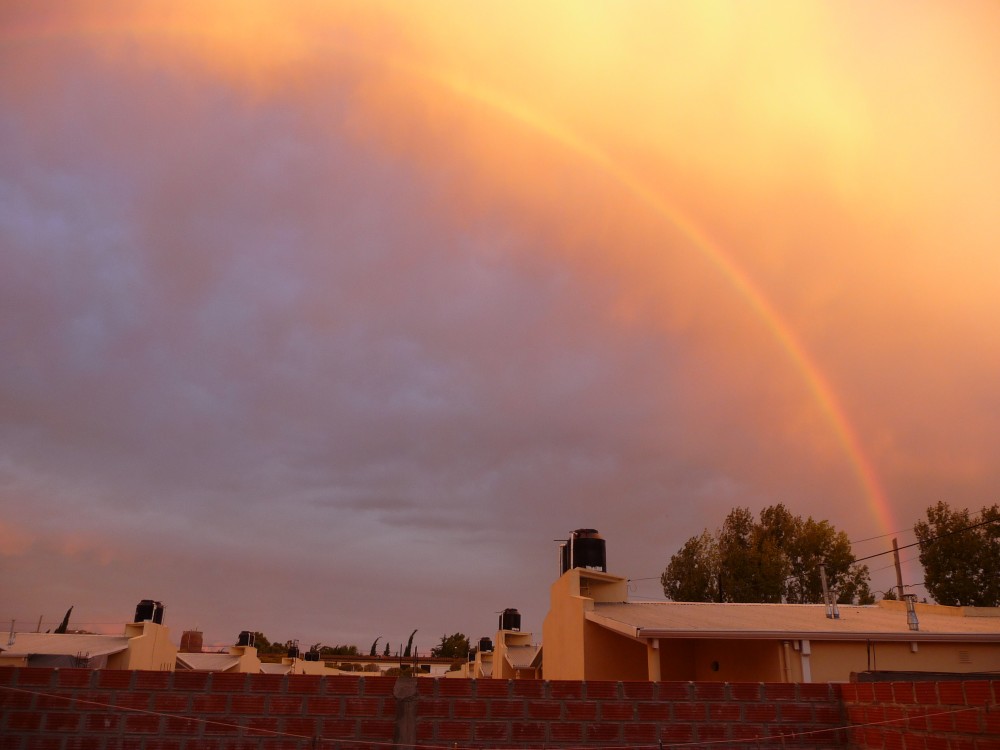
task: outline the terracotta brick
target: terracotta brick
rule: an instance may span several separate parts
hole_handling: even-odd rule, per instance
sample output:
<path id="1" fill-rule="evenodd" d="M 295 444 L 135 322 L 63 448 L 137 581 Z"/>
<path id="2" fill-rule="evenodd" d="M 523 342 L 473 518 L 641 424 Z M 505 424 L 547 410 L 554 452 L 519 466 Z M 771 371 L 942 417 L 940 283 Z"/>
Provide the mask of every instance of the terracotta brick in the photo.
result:
<path id="1" fill-rule="evenodd" d="M 19 670 L 13 667 L 3 666 L 5 667 L 0 667 L 0 685 L 11 686 L 15 684 Z"/>
<path id="2" fill-rule="evenodd" d="M 287 688 L 287 692 L 291 694 L 318 694 L 325 681 L 324 676 L 314 675 L 290 675 L 288 679 Z"/>
<path id="3" fill-rule="evenodd" d="M 837 724 L 843 722 L 843 713 L 841 709 L 838 705 L 818 705 L 813 707 L 814 713 L 814 717 L 817 722 L 825 724 Z"/>
<path id="4" fill-rule="evenodd" d="M 631 702 L 611 701 L 604 701 L 599 704 L 598 716 L 603 722 L 615 721 L 631 721 L 635 715 L 635 704 Z"/>
<path id="5" fill-rule="evenodd" d="M 421 718 L 449 718 L 451 711 L 452 702 L 447 700 L 427 699 L 422 699 L 417 702 L 416 715 Z"/>
<path id="6" fill-rule="evenodd" d="M 278 695 L 268 696 L 267 707 L 267 713 L 274 716 L 303 714 L 307 699 L 302 696 Z M 370 713 L 356 711 L 352 712 L 348 713 L 353 713 L 367 715 L 374 715 L 374 711 Z M 355 701 L 360 702 L 360 699 L 354 699 Z M 349 704 L 351 699 L 348 699 Z"/>
<path id="7" fill-rule="evenodd" d="M 326 694 L 335 695 L 340 695 L 357 696 L 361 694 L 362 680 L 367 678 L 356 677 L 341 675 L 324 677 L 324 685 Z M 394 684 L 395 680 L 387 677 L 381 678 L 371 678 L 372 679 L 384 679 Z"/>
<path id="8" fill-rule="evenodd" d="M 639 682 L 630 681 L 621 683 L 622 696 L 627 699 L 632 700 L 640 700 L 647 701 L 656 699 L 658 683 L 650 682 Z"/>
<path id="9" fill-rule="evenodd" d="M 26 737 L 20 746 L 20 750 L 61 750 L 62 740 L 58 737 L 36 736 L 38 737 Z"/>
<path id="10" fill-rule="evenodd" d="M 515 697 L 529 698 L 534 699 L 543 699 L 545 696 L 546 683 L 538 680 L 515 680 L 512 684 L 512 692 Z"/>
<path id="11" fill-rule="evenodd" d="M 99 670 L 97 673 L 97 686 L 104 689 L 127 689 L 131 685 L 134 673 L 130 671 L 120 670 Z"/>
<path id="12" fill-rule="evenodd" d="M 982 710 L 977 707 L 956 712 L 954 715 L 954 724 L 956 731 L 964 733 L 979 733 L 982 729 L 983 723 L 981 719 Z"/>
<path id="13" fill-rule="evenodd" d="M 583 737 L 582 725 L 578 723 L 562 722 L 554 722 L 549 724 L 549 741 L 553 743 L 560 743 L 564 744 L 581 742 Z"/>
<path id="14" fill-rule="evenodd" d="M 544 743 L 546 739 L 546 725 L 542 722 L 512 722 L 511 727 L 511 741 L 514 743 Z"/>
<path id="15" fill-rule="evenodd" d="M 389 677 L 376 677 L 365 677 L 360 679 L 358 686 L 361 695 L 366 696 L 392 696 L 395 685 L 395 680 Z M 444 682 L 444 680 L 439 680 L 435 682 Z"/>
<path id="16" fill-rule="evenodd" d="M 674 701 L 679 700 L 690 700 L 692 695 L 693 683 L 687 682 L 661 682 L 658 686 L 658 694 L 660 700 Z"/>
<path id="17" fill-rule="evenodd" d="M 238 719 L 231 719 L 227 717 L 215 716 L 204 720 L 202 732 L 206 735 L 231 735 L 242 734 L 245 730 L 246 722 Z"/>
<path id="18" fill-rule="evenodd" d="M 353 698 L 347 697 L 344 701 L 346 715 L 351 716 L 359 716 L 374 717 L 379 715 L 380 700 L 373 698 Z"/>
<path id="19" fill-rule="evenodd" d="M 190 701 L 190 696 L 184 693 L 164 692 L 158 692 L 153 694 L 153 710 L 160 712 L 173 713 L 181 713 L 188 710 Z"/>
<path id="20" fill-rule="evenodd" d="M 169 736 L 190 735 L 199 734 L 203 723 L 192 717 L 182 716 L 168 716 L 163 718 L 163 724 L 164 734 Z"/>
<path id="21" fill-rule="evenodd" d="M 729 685 L 731 698 L 738 701 L 760 701 L 763 687 L 761 683 L 732 683 Z"/>
<path id="22" fill-rule="evenodd" d="M 893 696 L 892 683 L 886 682 L 877 682 L 872 685 L 874 693 L 874 697 L 875 701 L 883 703 L 891 703 L 893 700 Z"/>
<path id="23" fill-rule="evenodd" d="M 245 716 L 261 715 L 265 713 L 266 707 L 266 699 L 264 695 L 250 695 L 237 693 L 230 696 L 230 709 L 234 715 Z"/>
<path id="24" fill-rule="evenodd" d="M 797 694 L 796 685 L 791 683 L 767 683 L 763 685 L 765 700 L 770 701 L 780 700 L 781 701 L 792 701 L 797 699 Z"/>
<path id="25" fill-rule="evenodd" d="M 56 672 L 55 668 L 24 667 L 18 670 L 17 684 L 20 686 L 43 687 L 48 687 L 52 685 L 54 676 Z"/>
<path id="26" fill-rule="evenodd" d="M 972 706 L 982 706 L 987 705 L 993 702 L 991 681 L 980 680 L 978 681 L 969 681 L 964 683 L 964 688 L 966 704 Z"/>
<path id="27" fill-rule="evenodd" d="M 477 697 L 506 698 L 510 695 L 510 681 L 504 680 L 498 680 L 481 679 L 476 680 L 475 693 Z"/>
<path id="28" fill-rule="evenodd" d="M 744 740 L 755 739 L 777 733 L 772 731 L 770 732 L 764 727 L 754 724 L 738 724 L 731 726 L 731 730 L 732 738 L 738 740 Z"/>
<path id="29" fill-rule="evenodd" d="M 107 733 L 116 732 L 121 722 L 122 717 L 120 713 L 110 712 L 96 712 L 84 714 L 83 727 L 85 731 L 89 731 Z"/>
<path id="30" fill-rule="evenodd" d="M 616 743 L 620 742 L 621 734 L 621 724 L 608 722 L 585 724 L 584 731 L 585 742 L 594 743 Z"/>
<path id="31" fill-rule="evenodd" d="M 712 703 L 708 704 L 708 719 L 712 722 L 724 722 L 728 723 L 740 720 L 743 706 L 737 703 L 728 703 Z"/>
<path id="32" fill-rule="evenodd" d="M 173 672 L 173 690 L 207 691 L 208 685 L 211 675 L 207 673 L 189 671 L 185 672 Z"/>
<path id="33" fill-rule="evenodd" d="M 563 704 L 564 708 L 563 716 L 566 721 L 585 721 L 597 719 L 597 704 L 593 702 L 571 701 L 567 701 Z"/>
<path id="34" fill-rule="evenodd" d="M 437 741 L 436 732 L 436 724 L 432 721 L 418 721 L 416 728 L 416 738 L 418 743 L 429 745 Z"/>
<path id="35" fill-rule="evenodd" d="M 675 721 L 685 722 L 696 721 L 705 721 L 707 713 L 706 705 L 702 703 L 675 703 L 673 706 L 673 717 Z"/>
<path id="36" fill-rule="evenodd" d="M 476 741 L 497 742 L 509 741 L 509 725 L 505 722 L 490 722 L 482 721 L 475 724 L 473 736 Z"/>
<path id="37" fill-rule="evenodd" d="M 728 726 L 724 724 L 702 724 L 696 726 L 697 734 L 697 740 L 700 742 L 706 742 L 717 743 L 730 738 L 730 731 Z"/>
<path id="38" fill-rule="evenodd" d="M 395 721 L 383 719 L 360 719 L 360 736 L 366 739 L 370 739 L 387 741 L 391 741 L 393 737 L 395 729 Z"/>
<path id="39" fill-rule="evenodd" d="M 301 716 L 282 718 L 279 722 L 279 727 L 280 731 L 286 734 L 311 737 L 317 734 L 317 728 L 319 720 L 311 717 Z"/>
<path id="40" fill-rule="evenodd" d="M 442 741 L 467 741 L 471 739 L 472 726 L 469 722 L 447 721 L 437 722 L 437 738 Z"/>
<path id="41" fill-rule="evenodd" d="M 896 682 L 892 683 L 893 691 L 893 699 L 895 703 L 904 704 L 913 704 L 916 700 L 915 690 L 913 682 Z"/>
<path id="42" fill-rule="evenodd" d="M 671 704 L 662 702 L 651 703 L 641 702 L 636 704 L 636 712 L 637 718 L 641 721 L 653 721 L 664 722 L 670 720 L 671 712 Z"/>
<path id="43" fill-rule="evenodd" d="M 932 735 L 934 734 L 925 736 L 926 742 L 927 750 L 949 750 L 949 742 L 947 737 L 939 735 Z"/>
<path id="44" fill-rule="evenodd" d="M 912 730 L 926 731 L 929 726 L 926 716 L 929 710 L 922 706 L 918 707 L 907 707 L 905 712 L 907 717 L 906 727 Z"/>
<path id="45" fill-rule="evenodd" d="M 492 700 L 488 702 L 490 718 L 497 719 L 520 719 L 525 717 L 525 702 L 522 700 Z"/>
<path id="46" fill-rule="evenodd" d="M 938 712 L 927 714 L 927 719 L 929 727 L 932 732 L 950 732 L 954 731 L 954 716 L 950 712 L 946 712 L 936 711 Z"/>
<path id="47" fill-rule="evenodd" d="M 798 690 L 799 700 L 806 701 L 827 701 L 834 700 L 835 696 L 830 684 L 826 683 L 803 683 L 798 685 Z"/>
<path id="48" fill-rule="evenodd" d="M 951 750 L 975 750 L 975 739 L 970 736 L 960 736 L 958 737 L 952 737 L 950 743 Z"/>
<path id="49" fill-rule="evenodd" d="M 442 697 L 471 697 L 472 694 L 473 680 L 467 679 L 443 679 L 436 680 L 437 694 Z M 389 678 L 380 678 L 384 680 Z"/>
<path id="50" fill-rule="evenodd" d="M 336 740 L 353 737 L 356 733 L 358 720 L 346 718 L 326 718 L 322 720 L 322 735 L 328 739 Z"/>
<path id="51" fill-rule="evenodd" d="M 246 690 L 248 674 L 244 673 L 212 673 L 210 683 L 210 690 L 215 693 L 230 692 L 243 692 Z"/>
<path id="52" fill-rule="evenodd" d="M 809 705 L 805 705 L 797 703 L 791 703 L 787 704 L 781 704 L 779 710 L 779 717 L 782 722 L 799 723 L 809 722 L 813 720 L 813 707 Z"/>
<path id="53" fill-rule="evenodd" d="M 1000 736 L 993 734 L 993 735 L 985 737 L 976 738 L 975 745 L 976 750 L 1000 750 Z"/>
<path id="54" fill-rule="evenodd" d="M 9 731 L 33 731 L 37 730 L 41 727 L 42 719 L 42 714 L 36 711 L 28 712 L 13 712 L 7 717 L 6 728 Z"/>
<path id="55" fill-rule="evenodd" d="M 684 743 L 691 742 L 694 737 L 694 725 L 687 723 L 675 723 L 660 726 L 660 739 L 667 743 Z"/>
<path id="56" fill-rule="evenodd" d="M 72 712 L 67 712 L 49 713 L 45 714 L 44 727 L 46 731 L 77 731 L 80 724 L 80 714 L 74 711 Z"/>
<path id="57" fill-rule="evenodd" d="M 13 690 L 0 690 L 0 709 L 6 710 L 21 709 L 28 709 L 33 707 L 35 703 L 35 696 L 32 692 L 15 689 Z"/>
<path id="58" fill-rule="evenodd" d="M 228 708 L 229 697 L 225 694 L 198 694 L 191 697 L 191 711 L 195 714 L 218 714 L 226 712 Z"/>
<path id="59" fill-rule="evenodd" d="M 58 687 L 68 688 L 77 687 L 89 687 L 91 682 L 93 671 L 87 669 L 65 668 L 58 669 L 56 683 Z"/>
<path id="60" fill-rule="evenodd" d="M 165 671 L 153 671 L 143 670 L 134 672 L 134 685 L 135 689 L 144 690 L 168 690 L 173 682 L 173 672 Z"/>
<path id="61" fill-rule="evenodd" d="M 589 681 L 584 684 L 585 695 L 587 699 L 619 699 L 619 683 L 612 681 Z"/>
<path id="62" fill-rule="evenodd" d="M 527 705 L 527 717 L 533 719 L 543 719 L 548 720 L 559 719 L 562 714 L 562 703 L 557 701 L 541 700 L 529 701 Z"/>
<path id="63" fill-rule="evenodd" d="M 709 683 L 703 682 L 694 684 L 694 694 L 695 700 L 704 701 L 721 701 L 726 699 L 726 691 L 727 685 L 724 683 Z"/>
<path id="64" fill-rule="evenodd" d="M 965 699 L 962 682 L 954 681 L 956 682 L 939 682 L 937 687 L 940 703 L 944 705 L 965 705 Z"/>
<path id="65" fill-rule="evenodd" d="M 552 699 L 581 699 L 583 696 L 583 683 L 578 681 L 567 681 L 559 680 L 559 681 L 549 681 L 549 693 Z"/>
<path id="66" fill-rule="evenodd" d="M 658 726 L 653 723 L 628 723 L 623 725 L 623 738 L 626 743 L 631 745 L 642 744 L 655 744 L 658 739 Z"/>
<path id="67" fill-rule="evenodd" d="M 915 698 L 916 702 L 924 706 L 935 705 L 938 703 L 937 688 L 937 683 L 924 681 L 915 683 Z"/>
<path id="68" fill-rule="evenodd" d="M 984 730 L 987 735 L 1000 737 L 1000 709 L 993 707 L 983 715 Z"/>
<path id="69" fill-rule="evenodd" d="M 903 735 L 904 750 L 926 750 L 926 742 L 924 736 L 910 732 L 905 732 Z"/>
<path id="70" fill-rule="evenodd" d="M 145 733 L 154 734 L 160 732 L 161 722 L 161 717 L 153 714 L 129 714 L 124 717 L 124 731 L 127 733 Z"/>

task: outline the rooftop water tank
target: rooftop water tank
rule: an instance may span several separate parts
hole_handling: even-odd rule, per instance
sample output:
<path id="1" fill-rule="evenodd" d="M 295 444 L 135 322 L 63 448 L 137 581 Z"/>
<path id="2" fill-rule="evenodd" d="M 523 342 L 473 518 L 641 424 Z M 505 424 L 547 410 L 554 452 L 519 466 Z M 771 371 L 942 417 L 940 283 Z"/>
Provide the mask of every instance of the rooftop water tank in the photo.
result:
<path id="1" fill-rule="evenodd" d="M 518 610 L 513 608 L 507 608 L 500 614 L 499 625 L 499 630 L 516 631 L 520 632 L 521 624 L 521 616 Z"/>
<path id="2" fill-rule="evenodd" d="M 151 621 L 157 624 L 162 624 L 164 605 L 160 602 L 148 599 L 144 599 L 137 605 L 136 609 L 134 622 L 139 623 L 147 621 Z"/>
<path id="3" fill-rule="evenodd" d="M 249 631 L 241 631 L 238 638 L 237 646 L 252 647 L 255 645 L 255 636 L 253 632 Z"/>
<path id="4" fill-rule="evenodd" d="M 479 639 L 478 651 L 481 653 L 487 653 L 493 651 L 493 643 L 491 639 L 487 637 L 483 637 Z"/>
<path id="5" fill-rule="evenodd" d="M 597 570 L 607 572 L 605 542 L 595 529 L 577 529 L 570 534 L 570 538 L 560 547 L 560 576 L 572 568 L 581 568 Z"/>

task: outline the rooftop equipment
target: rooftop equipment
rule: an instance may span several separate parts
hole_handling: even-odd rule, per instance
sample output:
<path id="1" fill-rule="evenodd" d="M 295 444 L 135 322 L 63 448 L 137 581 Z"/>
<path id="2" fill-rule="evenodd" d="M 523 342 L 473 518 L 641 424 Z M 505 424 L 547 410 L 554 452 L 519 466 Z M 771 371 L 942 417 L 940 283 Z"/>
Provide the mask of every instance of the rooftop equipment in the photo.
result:
<path id="1" fill-rule="evenodd" d="M 521 627 L 521 616 L 518 610 L 513 608 L 507 608 L 500 614 L 499 623 L 499 630 L 514 631 L 520 632 Z"/>
<path id="2" fill-rule="evenodd" d="M 577 529 L 571 533 L 569 539 L 560 545 L 560 576 L 573 568 L 580 568 L 607 571 L 605 541 L 595 529 Z"/>
<path id="3" fill-rule="evenodd" d="M 250 631 L 241 631 L 238 638 L 237 646 L 252 647 L 255 645 L 255 634 Z"/>
<path id="4" fill-rule="evenodd" d="M 135 617 L 134 622 L 139 623 L 147 621 L 151 621 L 157 624 L 162 624 L 164 606 L 161 602 L 145 599 L 140 601 L 136 608 Z"/>
<path id="5" fill-rule="evenodd" d="M 493 651 L 493 643 L 491 639 L 487 637 L 483 637 L 479 639 L 478 651 L 481 653 L 487 653 Z"/>

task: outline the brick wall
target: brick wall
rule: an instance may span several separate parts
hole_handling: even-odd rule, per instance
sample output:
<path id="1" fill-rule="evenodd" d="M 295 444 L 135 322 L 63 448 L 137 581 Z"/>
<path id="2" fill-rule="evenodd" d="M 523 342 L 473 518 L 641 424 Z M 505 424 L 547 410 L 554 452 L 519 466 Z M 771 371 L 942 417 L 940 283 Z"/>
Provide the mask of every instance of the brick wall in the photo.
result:
<path id="1" fill-rule="evenodd" d="M 1000 750 L 1000 681 L 878 682 L 841 685 L 842 700 L 849 720 L 853 727 L 850 731 L 852 746 L 860 750 Z"/>
<path id="2" fill-rule="evenodd" d="M 360 750 L 375 750 L 393 742 L 397 712 L 393 678 L 333 677 L 0 668 L 0 750 Z M 483 680 L 419 679 L 416 684 L 416 743 L 440 747 L 487 748 L 649 747 L 712 743 L 713 748 L 844 748 L 847 739 L 837 686 L 826 685 L 689 683 L 551 682 Z"/>

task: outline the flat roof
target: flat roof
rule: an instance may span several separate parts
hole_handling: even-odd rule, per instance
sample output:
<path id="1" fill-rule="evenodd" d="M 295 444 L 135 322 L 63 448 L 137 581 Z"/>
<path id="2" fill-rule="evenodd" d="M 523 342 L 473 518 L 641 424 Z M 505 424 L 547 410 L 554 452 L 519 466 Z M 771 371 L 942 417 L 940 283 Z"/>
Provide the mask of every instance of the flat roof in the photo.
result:
<path id="1" fill-rule="evenodd" d="M 46 655 L 94 657 L 114 654 L 127 650 L 129 638 L 122 635 L 117 636 L 88 634 L 75 634 L 29 633 L 16 633 L 14 643 L 4 648 L 3 653 L 4 657 L 21 657 L 33 655 Z"/>
<path id="2" fill-rule="evenodd" d="M 848 640 L 867 640 L 989 642 L 1000 642 L 1000 618 L 988 616 L 969 617 L 933 612 L 932 606 L 918 609 L 919 631 L 909 630 L 905 611 L 877 606 L 839 605 L 840 618 L 827 619 L 824 605 L 661 602 L 627 602 L 609 603 L 595 602 L 593 610 L 585 613 L 588 620 L 617 632 L 636 638 L 717 638 Z"/>

